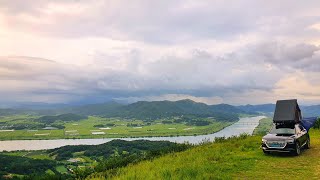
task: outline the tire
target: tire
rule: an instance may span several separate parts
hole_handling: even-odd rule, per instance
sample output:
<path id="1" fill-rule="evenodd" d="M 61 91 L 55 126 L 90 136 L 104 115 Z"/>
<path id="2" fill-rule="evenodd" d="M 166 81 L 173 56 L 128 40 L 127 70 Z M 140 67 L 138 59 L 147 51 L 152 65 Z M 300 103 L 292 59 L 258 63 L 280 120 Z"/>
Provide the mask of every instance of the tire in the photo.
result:
<path id="1" fill-rule="evenodd" d="M 294 155 L 299 156 L 301 153 L 301 148 L 298 142 L 296 142 L 295 146 L 296 144 L 296 147 L 294 153 Z"/>
<path id="2" fill-rule="evenodd" d="M 263 150 L 263 153 L 266 154 L 270 154 L 270 152 L 268 151 Z"/>
<path id="3" fill-rule="evenodd" d="M 307 141 L 305 145 L 305 148 L 308 149 L 310 148 L 310 136 L 309 138 L 308 136 Z"/>

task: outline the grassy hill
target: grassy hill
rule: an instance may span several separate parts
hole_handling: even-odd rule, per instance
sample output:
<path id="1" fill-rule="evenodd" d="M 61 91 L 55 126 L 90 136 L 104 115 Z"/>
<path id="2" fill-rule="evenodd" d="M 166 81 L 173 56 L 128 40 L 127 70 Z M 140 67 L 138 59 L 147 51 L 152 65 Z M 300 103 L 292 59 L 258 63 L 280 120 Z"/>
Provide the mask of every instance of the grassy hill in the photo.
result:
<path id="1" fill-rule="evenodd" d="M 7 179 L 4 177 L 12 177 L 12 179 L 21 179 L 17 177 L 24 179 L 76 179 L 82 179 L 93 172 L 102 172 L 108 169 L 113 169 L 125 166 L 128 164 L 155 158 L 170 153 L 183 151 L 191 147 L 191 145 L 174 143 L 166 141 L 152 141 L 140 140 L 134 141 L 115 140 L 99 145 L 89 145 L 67 146 L 59 148 L 47 150 L 31 151 L 0 152 L 0 179 Z"/>
<path id="2" fill-rule="evenodd" d="M 101 179 L 105 178 L 120 179 L 302 179 L 308 177 L 317 179 L 320 178 L 320 173 L 318 169 L 320 168 L 320 161 L 317 160 L 320 158 L 320 139 L 319 130 L 312 129 L 310 133 L 312 144 L 311 149 L 303 151 L 300 156 L 293 156 L 284 154 L 264 155 L 259 147 L 261 140 L 261 136 L 241 136 L 237 138 L 233 138 L 226 140 L 221 140 L 214 143 L 210 143 L 192 148 L 183 152 L 174 153 L 152 160 L 141 162 L 137 164 L 128 166 L 115 171 L 108 171 L 104 173 L 99 173 L 93 174 L 87 179 Z"/>

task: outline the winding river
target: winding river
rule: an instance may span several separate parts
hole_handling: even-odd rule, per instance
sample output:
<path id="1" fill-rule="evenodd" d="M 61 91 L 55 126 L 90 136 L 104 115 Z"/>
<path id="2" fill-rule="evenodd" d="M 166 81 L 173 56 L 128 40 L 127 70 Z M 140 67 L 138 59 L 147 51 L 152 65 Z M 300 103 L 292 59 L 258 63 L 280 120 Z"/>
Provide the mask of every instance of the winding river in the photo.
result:
<path id="1" fill-rule="evenodd" d="M 18 140 L 4 141 L 0 141 L 0 151 L 30 150 L 36 150 L 51 149 L 68 145 L 95 145 L 105 143 L 115 139 L 121 139 L 129 141 L 135 140 L 139 140 L 143 139 L 144 140 L 159 141 L 163 140 L 164 141 L 168 141 L 180 143 L 188 142 L 194 144 L 198 144 L 204 141 L 213 141 L 215 137 L 226 137 L 235 136 L 239 135 L 243 133 L 252 134 L 254 130 L 258 125 L 260 119 L 264 118 L 264 116 L 257 116 L 255 117 L 248 117 L 242 118 L 237 122 L 225 128 L 218 132 L 211 134 L 206 135 L 190 136 L 165 137 L 127 138 L 116 138 L 94 139 L 69 139 L 47 140 Z"/>

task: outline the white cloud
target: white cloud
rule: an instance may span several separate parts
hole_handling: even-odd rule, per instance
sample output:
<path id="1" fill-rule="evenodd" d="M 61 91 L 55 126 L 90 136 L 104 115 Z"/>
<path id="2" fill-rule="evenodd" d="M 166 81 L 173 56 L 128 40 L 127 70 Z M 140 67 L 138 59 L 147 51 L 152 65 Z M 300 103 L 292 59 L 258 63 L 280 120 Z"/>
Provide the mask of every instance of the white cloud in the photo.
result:
<path id="1" fill-rule="evenodd" d="M 101 101 L 116 98 L 124 99 L 151 100 L 188 98 L 207 103 L 254 103 L 273 102 L 276 98 L 289 97 L 297 97 L 316 102 L 318 87 L 317 79 L 312 78 L 320 75 L 319 50 L 320 39 L 318 1 L 300 2 L 293 2 L 289 0 L 261 2 L 249 0 L 227 2 L 223 1 L 152 1 L 140 0 L 135 2 L 123 1 L 105 1 L 101 0 L 89 1 L 49 1 L 24 1 L 0 0 L 0 78 L 2 98 L 11 96 L 12 100 L 55 101 Z M 300 78 L 296 83 L 300 82 L 305 88 L 297 88 L 292 78 Z M 28 99 L 22 97 L 33 97 Z"/>

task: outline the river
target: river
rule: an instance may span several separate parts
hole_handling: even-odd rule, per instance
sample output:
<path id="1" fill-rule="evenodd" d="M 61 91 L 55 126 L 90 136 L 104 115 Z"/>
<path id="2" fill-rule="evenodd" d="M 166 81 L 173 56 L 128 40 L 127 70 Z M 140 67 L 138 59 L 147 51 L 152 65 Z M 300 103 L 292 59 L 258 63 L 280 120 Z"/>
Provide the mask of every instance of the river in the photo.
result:
<path id="1" fill-rule="evenodd" d="M 144 140 L 159 141 L 163 140 L 164 141 L 168 141 L 180 143 L 187 142 L 194 144 L 198 144 L 204 141 L 213 141 L 215 137 L 226 137 L 235 136 L 239 135 L 243 133 L 252 134 L 255 129 L 259 123 L 260 118 L 261 120 L 265 116 L 257 116 L 255 117 L 248 117 L 242 118 L 237 122 L 225 128 L 218 132 L 211 134 L 206 135 L 190 136 L 165 137 L 149 137 L 143 138 L 145 137 L 137 138 L 115 138 L 93 139 L 69 139 L 47 140 L 18 140 L 0 141 L 0 151 L 30 150 L 36 150 L 51 149 L 68 145 L 95 145 L 105 143 L 115 139 L 121 139 L 129 141 L 135 140 L 139 140 L 143 139 Z"/>

